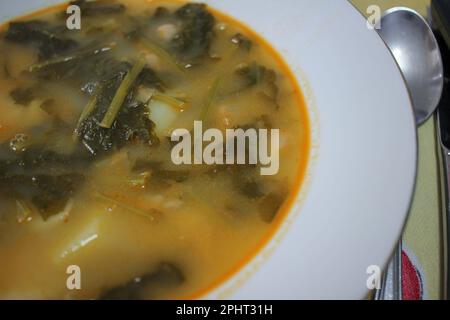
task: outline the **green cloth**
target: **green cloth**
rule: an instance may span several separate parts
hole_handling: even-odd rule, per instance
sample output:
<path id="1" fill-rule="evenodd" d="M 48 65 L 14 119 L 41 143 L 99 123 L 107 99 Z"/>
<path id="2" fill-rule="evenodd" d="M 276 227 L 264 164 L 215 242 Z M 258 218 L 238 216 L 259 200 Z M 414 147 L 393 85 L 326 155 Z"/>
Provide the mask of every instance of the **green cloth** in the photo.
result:
<path id="1" fill-rule="evenodd" d="M 441 224 L 441 214 L 440 207 L 438 166 L 435 127 L 435 119 L 431 118 L 423 125 L 418 129 L 419 158 L 416 190 L 409 217 L 403 237 L 404 242 L 413 252 L 422 268 L 424 276 L 425 292 L 425 298 L 430 299 L 439 299 L 442 297 L 441 246 L 441 240 L 440 236 Z M 395 6 L 402 6 L 409 7 L 419 12 L 423 15 L 427 15 L 427 8 L 430 2 L 429 0 L 350 0 L 360 11 L 366 14 L 366 10 L 369 5 L 379 5 L 382 11 Z"/>

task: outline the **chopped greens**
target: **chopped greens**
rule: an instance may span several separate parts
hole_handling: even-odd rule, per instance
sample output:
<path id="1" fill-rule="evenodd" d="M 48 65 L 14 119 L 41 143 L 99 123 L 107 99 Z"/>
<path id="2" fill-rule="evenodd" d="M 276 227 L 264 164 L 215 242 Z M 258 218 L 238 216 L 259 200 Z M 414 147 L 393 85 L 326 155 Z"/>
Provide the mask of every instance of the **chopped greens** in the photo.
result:
<path id="1" fill-rule="evenodd" d="M 67 202 L 73 195 L 75 191 L 84 180 L 84 175 L 72 173 L 71 174 L 51 175 L 40 174 L 32 175 L 16 175 L 0 176 L 0 190 L 4 191 L 12 192 L 20 197 L 29 198 L 31 202 L 38 210 L 44 221 L 51 216 L 61 212 L 64 208 Z"/>
<path id="2" fill-rule="evenodd" d="M 51 28 L 47 22 L 36 20 L 27 21 L 11 22 L 5 36 L 6 40 L 17 43 L 37 46 L 39 53 L 39 57 L 41 60 L 48 59 L 56 55 L 61 54 L 78 46 L 78 43 L 74 40 L 62 36 L 57 28 Z"/>
<path id="3" fill-rule="evenodd" d="M 132 213 L 150 220 L 153 221 L 154 217 L 151 212 L 147 212 L 118 200 L 113 197 L 104 194 L 100 192 L 96 192 L 95 195 L 97 198 L 113 204 L 126 210 Z"/>
<path id="4" fill-rule="evenodd" d="M 223 91 L 225 96 L 236 95 L 252 90 L 256 90 L 260 98 L 267 101 L 277 109 L 279 108 L 278 99 L 279 89 L 277 83 L 277 74 L 273 70 L 266 68 L 266 67 L 255 62 L 250 63 L 252 64 L 243 63 L 239 64 L 229 78 Z"/>
<path id="5" fill-rule="evenodd" d="M 279 210 L 283 204 L 287 197 L 287 193 L 283 190 L 276 192 L 272 192 L 263 197 L 259 202 L 260 216 L 263 221 L 267 223 L 271 223 L 275 218 Z"/>
<path id="6" fill-rule="evenodd" d="M 146 295 L 143 290 L 152 290 L 153 287 L 176 287 L 182 285 L 185 280 L 185 277 L 181 269 L 172 263 L 164 262 L 157 266 L 155 270 L 149 274 L 139 277 L 134 278 L 133 280 L 119 287 L 108 290 L 101 295 L 100 299 L 105 300 L 135 300 L 146 299 Z"/>
<path id="7" fill-rule="evenodd" d="M 28 106 L 35 98 L 35 93 L 33 89 L 34 88 L 28 87 L 25 88 L 19 87 L 10 92 L 10 95 L 12 99 L 13 99 L 15 103 L 24 106 Z"/>
<path id="8" fill-rule="evenodd" d="M 128 102 L 124 110 L 122 110 L 116 120 L 110 128 L 105 128 L 101 127 L 97 117 L 99 113 L 95 111 L 93 116 L 89 117 L 82 122 L 77 132 L 80 139 L 88 151 L 93 155 L 98 155 L 117 150 L 130 143 L 134 143 L 140 141 L 150 146 L 157 145 L 159 141 L 153 132 L 155 124 L 146 116 L 147 110 L 145 105 L 134 102 Z"/>
<path id="9" fill-rule="evenodd" d="M 57 65 L 67 63 L 72 61 L 81 60 L 89 56 L 93 56 L 107 52 L 111 50 L 115 47 L 115 43 L 111 43 L 111 44 L 103 46 L 93 48 L 89 46 L 80 50 L 75 51 L 68 55 L 64 56 L 59 56 L 33 65 L 28 68 L 29 72 L 34 72 Z"/>
<path id="10" fill-rule="evenodd" d="M 207 121 L 210 110 L 214 102 L 218 95 L 219 89 L 221 85 L 221 81 L 222 81 L 220 77 L 218 77 L 213 83 L 208 93 L 207 99 L 205 104 L 201 111 L 201 114 L 199 119 L 202 121 Z"/>
<path id="11" fill-rule="evenodd" d="M 176 59 L 176 58 L 163 48 L 155 44 L 150 40 L 144 36 L 139 37 L 139 42 L 146 48 L 155 54 L 162 60 L 166 63 L 171 66 L 176 70 L 183 72 L 186 70 L 182 63 Z"/>
<path id="12" fill-rule="evenodd" d="M 94 110 L 98 101 L 98 93 L 101 92 L 101 88 L 97 88 L 97 89 L 90 98 L 88 102 L 82 112 L 77 123 L 77 125 L 74 131 L 74 139 L 75 141 L 78 137 L 77 133 L 81 124 Z"/>
<path id="13" fill-rule="evenodd" d="M 88 105 L 89 115 L 81 121 L 76 130 L 79 139 L 90 153 L 94 155 L 104 154 L 121 148 L 130 143 L 142 142 L 150 146 L 158 145 L 158 139 L 154 133 L 155 124 L 149 119 L 146 105 L 136 100 L 135 95 L 136 88 L 141 85 L 158 88 L 163 88 L 162 83 L 152 70 L 145 67 L 145 62 L 142 56 L 132 69 L 127 62 L 112 62 L 109 69 L 102 77 L 99 90 L 94 92 L 95 96 Z"/>
<path id="14" fill-rule="evenodd" d="M 83 184 L 85 180 L 85 175 L 93 160 L 91 156 L 80 147 L 76 147 L 69 152 L 66 148 L 60 149 L 61 144 L 68 144 L 64 137 L 69 135 L 69 129 L 60 122 L 55 120 L 52 128 L 42 132 L 40 128 L 28 134 L 17 134 L 9 141 L 0 144 L 0 190 L 4 193 L 13 195 L 32 204 L 44 219 L 60 212 L 68 201 Z"/>
<path id="15" fill-rule="evenodd" d="M 141 72 L 144 68 L 146 64 L 145 60 L 142 55 L 137 62 L 127 74 L 124 78 L 119 87 L 101 123 L 100 122 L 100 126 L 104 128 L 110 128 L 114 121 L 128 93 L 134 82 L 138 77 Z"/>
<path id="16" fill-rule="evenodd" d="M 247 50 L 245 51 L 250 51 L 253 45 L 253 42 L 249 39 L 240 33 L 237 33 L 231 38 L 231 42 L 240 48 Z"/>
<path id="17" fill-rule="evenodd" d="M 217 256 L 207 251 L 228 252 L 230 266 L 243 258 L 269 229 L 288 196 L 294 181 L 289 175 L 302 169 L 300 156 L 308 144 L 301 112 L 291 112 L 299 105 L 295 98 L 296 90 L 284 77 L 277 57 L 244 26 L 216 14 L 204 4 L 161 1 L 72 0 L 69 4 L 81 7 L 82 30 L 68 30 L 66 6 L 9 23 L 0 34 L 0 96 L 4 97 L 5 114 L 0 123 L 0 244 L 8 249 L 2 251 L 6 271 L 14 273 L 11 279 L 23 276 L 30 280 L 28 272 L 40 250 L 44 249 L 43 278 L 49 295 L 57 298 L 146 299 L 188 295 L 214 281 L 213 277 L 223 271 L 213 261 Z M 245 140 L 245 147 L 229 145 L 217 137 L 234 129 L 272 129 L 283 125 L 282 156 L 292 149 L 293 159 L 283 158 L 279 164 L 284 169 L 271 177 L 259 175 L 266 160 L 256 164 L 230 164 L 242 159 L 237 150 L 245 150 L 249 154 L 262 145 L 250 131 L 245 138 L 235 136 L 235 142 Z M 108 271 L 101 277 L 92 277 L 83 292 L 63 293 L 50 274 L 56 264 L 76 257 L 85 259 L 85 266 Z M 217 128 L 198 138 L 197 119 L 203 121 L 203 126 Z M 272 134 L 265 159 L 276 159 Z M 14 289 L 15 284 L 1 274 L 7 288 Z M 238 241 L 243 250 L 233 251 Z M 14 251 L 28 249 L 26 256 Z M 278 111 L 280 101 L 287 106 Z M 22 263 L 17 272 L 14 268 L 16 263 Z M 33 241 L 24 244 L 31 234 Z M 238 232 L 249 239 L 244 242 Z M 208 161 L 211 155 L 217 162 Z M 97 237 L 102 240 L 90 244 Z"/>
<path id="18" fill-rule="evenodd" d="M 174 107 L 179 110 L 183 110 L 183 109 L 187 103 L 183 101 L 165 94 L 159 93 L 154 93 L 151 98 L 159 101 L 164 102 L 173 107 Z"/>
<path id="19" fill-rule="evenodd" d="M 98 15 L 103 14 L 116 14 L 124 12 L 126 8 L 124 5 L 113 0 L 99 0 L 95 1 L 89 0 L 78 0 L 70 2 L 71 5 L 75 5 L 79 6 L 81 11 L 83 15 L 90 16 Z"/>
<path id="20" fill-rule="evenodd" d="M 260 83 L 264 78 L 265 74 L 267 70 L 264 66 L 259 65 L 255 63 L 250 64 L 252 65 L 243 64 L 238 66 L 238 67 L 235 73 L 242 81 L 243 83 L 243 87 L 245 88 L 254 86 Z"/>
<path id="21" fill-rule="evenodd" d="M 166 88 L 166 86 L 163 81 L 159 78 L 155 71 L 149 68 L 144 68 L 140 74 L 139 73 L 139 77 L 137 80 L 138 84 L 144 87 L 150 88 L 154 88 L 160 91 L 160 92 L 164 92 Z"/>
<path id="22" fill-rule="evenodd" d="M 16 200 L 17 218 L 18 223 L 22 223 L 28 221 L 32 218 L 33 213 L 33 209 L 31 208 L 30 204 L 23 200 Z"/>
<path id="23" fill-rule="evenodd" d="M 172 41 L 172 48 L 183 61 L 193 64 L 198 63 L 200 59 L 206 56 L 210 47 L 211 42 L 214 36 L 213 29 L 215 22 L 215 18 L 207 9 L 207 5 L 196 3 L 189 3 L 176 10 L 175 15 L 181 22 L 181 31 L 176 35 Z"/>

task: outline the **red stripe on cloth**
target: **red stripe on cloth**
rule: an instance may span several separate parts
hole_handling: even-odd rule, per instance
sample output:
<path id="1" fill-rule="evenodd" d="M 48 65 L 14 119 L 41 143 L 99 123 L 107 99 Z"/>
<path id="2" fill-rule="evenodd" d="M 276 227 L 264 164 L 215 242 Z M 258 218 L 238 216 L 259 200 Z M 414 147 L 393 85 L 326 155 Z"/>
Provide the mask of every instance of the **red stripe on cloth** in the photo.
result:
<path id="1" fill-rule="evenodd" d="M 420 273 L 406 253 L 405 251 L 402 251 L 402 270 L 403 268 L 402 277 L 402 290 L 404 300 L 419 300 L 423 299 L 423 284 L 422 279 Z"/>

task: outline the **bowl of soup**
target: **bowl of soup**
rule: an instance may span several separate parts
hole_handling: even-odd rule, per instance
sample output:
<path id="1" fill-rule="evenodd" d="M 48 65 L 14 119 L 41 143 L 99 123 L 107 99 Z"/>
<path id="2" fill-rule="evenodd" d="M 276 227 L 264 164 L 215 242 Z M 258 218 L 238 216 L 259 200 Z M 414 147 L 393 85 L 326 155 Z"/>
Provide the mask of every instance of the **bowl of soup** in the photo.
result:
<path id="1" fill-rule="evenodd" d="M 210 1 L 203 3 L 167 0 L 121 0 L 77 1 L 69 2 L 34 1 L 3 5 L 0 30 L 0 260 L 0 299 L 145 299 L 362 297 L 366 291 L 367 267 L 383 266 L 402 227 L 412 192 L 415 173 L 415 130 L 408 94 L 394 61 L 374 31 L 366 28 L 364 19 L 347 2 L 323 1 L 244 2 Z M 384 239 L 374 236 L 383 227 Z M 333 35 L 336 24 L 343 27 Z"/>

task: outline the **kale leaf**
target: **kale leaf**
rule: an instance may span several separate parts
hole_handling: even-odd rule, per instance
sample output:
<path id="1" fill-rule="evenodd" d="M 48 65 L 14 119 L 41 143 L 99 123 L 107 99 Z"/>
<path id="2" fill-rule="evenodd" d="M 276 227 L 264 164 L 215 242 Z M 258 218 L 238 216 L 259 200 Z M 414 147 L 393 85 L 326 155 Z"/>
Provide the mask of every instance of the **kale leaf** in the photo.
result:
<path id="1" fill-rule="evenodd" d="M 48 59 L 54 56 L 65 52 L 78 46 L 78 43 L 74 40 L 64 37 L 53 30 L 47 22 L 36 20 L 31 20 L 29 21 L 11 22 L 5 35 L 5 39 L 11 42 L 15 42 L 17 43 L 37 46 L 39 53 L 39 57 L 41 60 Z"/>
<path id="2" fill-rule="evenodd" d="M 28 106 L 35 98 L 35 93 L 33 89 L 34 88 L 27 87 L 25 88 L 19 87 L 17 88 L 12 90 L 10 93 L 11 98 L 14 100 L 15 104 L 18 104 L 24 106 Z"/>
<path id="3" fill-rule="evenodd" d="M 138 277 L 127 283 L 121 286 L 107 291 L 100 296 L 100 300 L 134 300 L 147 299 L 152 289 L 161 287 L 166 288 L 175 287 L 180 285 L 186 280 L 182 270 L 172 263 L 161 263 L 156 269 L 156 270 L 149 274 L 142 277 Z M 148 293 L 144 291 L 148 289 Z"/>
<path id="4" fill-rule="evenodd" d="M 91 43 L 83 47 L 71 50 L 63 55 L 32 66 L 28 70 L 40 79 L 56 81 L 63 80 L 70 85 L 83 89 L 96 84 L 105 74 L 109 74 L 115 70 L 116 60 L 111 57 L 109 53 L 115 47 L 109 44 L 100 45 Z"/>
<path id="5" fill-rule="evenodd" d="M 78 187 L 84 182 L 84 175 L 72 173 L 63 175 L 13 175 L 6 177 L 0 177 L 0 190 L 5 193 L 11 194 L 20 199 L 25 199 L 34 205 L 44 220 L 48 219 L 51 216 L 61 212 L 70 198 Z"/>
<path id="6" fill-rule="evenodd" d="M 130 68 L 130 63 L 117 61 L 111 64 L 106 76 L 100 82 L 99 86 L 102 88 L 95 99 L 97 99 L 96 106 L 92 114 L 81 123 L 77 131 L 77 135 L 92 155 L 101 155 L 121 148 L 128 144 L 133 143 L 142 142 L 151 146 L 160 142 L 154 132 L 155 124 L 149 119 L 147 106 L 135 99 L 135 91 L 138 86 L 143 85 L 148 87 L 163 88 L 162 82 L 151 69 L 145 68 L 141 73 L 128 94 L 115 120 L 110 128 L 101 127 L 100 124 L 106 113 L 117 90 Z"/>
<path id="7" fill-rule="evenodd" d="M 177 54 L 180 59 L 195 64 L 208 53 L 212 39 L 214 35 L 213 30 L 215 23 L 215 18 L 207 9 L 205 4 L 191 3 L 186 5 L 185 5 L 175 11 L 175 15 L 181 22 L 181 31 L 176 35 L 172 41 L 172 48 Z"/>
<path id="8" fill-rule="evenodd" d="M 253 45 L 252 41 L 246 37 L 241 34 L 242 33 L 237 33 L 231 38 L 231 42 L 240 48 L 247 50 L 245 51 L 250 51 Z"/>
<path id="9" fill-rule="evenodd" d="M 112 14 L 121 13 L 125 11 L 126 7 L 122 4 L 115 1 L 105 0 L 93 1 L 81 0 L 78 0 L 70 2 L 71 5 L 75 5 L 80 6 L 81 14 L 86 16 L 90 16 L 102 14 Z"/>
<path id="10" fill-rule="evenodd" d="M 69 199 L 74 193 L 83 183 L 85 179 L 81 172 L 85 172 L 92 161 L 90 155 L 79 149 L 71 154 L 60 154 L 54 151 L 50 150 L 44 145 L 36 145 L 18 152 L 12 150 L 10 146 L 5 143 L 0 146 L 0 189 L 3 194 L 9 194 L 16 198 L 26 200 L 34 205 L 44 220 L 53 215 L 61 212 Z"/>
<path id="11" fill-rule="evenodd" d="M 94 115 L 89 117 L 81 123 L 77 133 L 84 145 L 93 156 L 103 155 L 109 152 L 123 148 L 126 144 L 141 142 L 151 146 L 156 145 L 160 142 L 154 132 L 155 124 L 149 119 L 146 113 L 146 106 L 140 103 L 130 101 L 125 103 L 113 124 L 110 128 L 104 128 L 99 125 L 107 109 L 97 110 Z"/>
<path id="12" fill-rule="evenodd" d="M 237 70 L 235 71 L 235 75 L 240 78 L 243 83 L 244 88 L 252 87 L 265 81 L 273 81 L 273 71 L 268 69 L 265 67 L 254 62 L 249 65 L 245 64 L 238 66 Z"/>
<path id="13" fill-rule="evenodd" d="M 230 85 L 227 94 L 236 94 L 249 89 L 256 88 L 261 98 L 273 105 L 278 109 L 279 108 L 278 99 L 279 89 L 277 83 L 277 75 L 275 71 L 254 62 L 250 64 L 242 64 L 238 66 L 231 78 Z"/>

